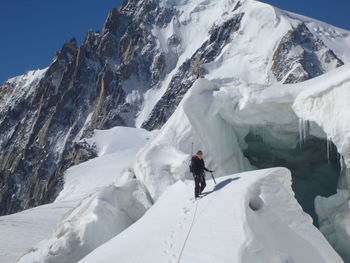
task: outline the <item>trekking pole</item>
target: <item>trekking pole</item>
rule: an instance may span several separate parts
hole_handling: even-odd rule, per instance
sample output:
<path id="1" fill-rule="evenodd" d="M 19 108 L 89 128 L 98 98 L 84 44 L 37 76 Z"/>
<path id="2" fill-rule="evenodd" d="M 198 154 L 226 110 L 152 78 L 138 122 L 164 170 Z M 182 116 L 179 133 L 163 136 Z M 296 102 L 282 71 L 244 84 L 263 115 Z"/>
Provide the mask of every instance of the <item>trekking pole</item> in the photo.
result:
<path id="1" fill-rule="evenodd" d="M 211 172 L 211 175 L 214 182 L 216 185 L 216 181 L 214 177 L 213 172 Z"/>
<path id="2" fill-rule="evenodd" d="M 192 163 L 193 149 L 193 141 L 191 144 L 191 152 L 190 161 L 189 168 L 191 173 L 193 174 L 192 167 Z"/>

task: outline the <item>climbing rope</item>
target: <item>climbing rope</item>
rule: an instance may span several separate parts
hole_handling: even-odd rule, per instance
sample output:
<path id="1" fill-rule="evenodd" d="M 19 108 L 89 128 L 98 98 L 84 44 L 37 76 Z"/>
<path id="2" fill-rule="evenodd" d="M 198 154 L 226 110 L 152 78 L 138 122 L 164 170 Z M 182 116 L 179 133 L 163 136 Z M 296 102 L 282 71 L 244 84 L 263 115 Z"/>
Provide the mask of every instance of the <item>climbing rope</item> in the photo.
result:
<path id="1" fill-rule="evenodd" d="M 190 227 L 184 242 L 180 252 L 179 257 L 177 263 L 181 262 L 180 261 L 185 247 L 190 234 L 193 227 L 193 223 L 194 224 L 197 212 L 199 200 L 197 200 L 196 203 L 195 211 L 194 213 Z"/>

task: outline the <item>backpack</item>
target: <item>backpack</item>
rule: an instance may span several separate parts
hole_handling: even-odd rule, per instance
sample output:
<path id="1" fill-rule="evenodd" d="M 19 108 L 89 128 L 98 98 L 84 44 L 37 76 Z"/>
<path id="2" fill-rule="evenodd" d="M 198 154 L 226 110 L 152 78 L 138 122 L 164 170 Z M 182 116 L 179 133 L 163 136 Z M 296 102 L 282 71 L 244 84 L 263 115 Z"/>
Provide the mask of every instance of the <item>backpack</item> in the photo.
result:
<path id="1" fill-rule="evenodd" d="M 189 169 L 191 173 L 194 173 L 192 166 L 192 162 L 195 157 L 196 159 L 196 157 L 194 154 L 191 159 L 191 164 L 189 165 Z"/>

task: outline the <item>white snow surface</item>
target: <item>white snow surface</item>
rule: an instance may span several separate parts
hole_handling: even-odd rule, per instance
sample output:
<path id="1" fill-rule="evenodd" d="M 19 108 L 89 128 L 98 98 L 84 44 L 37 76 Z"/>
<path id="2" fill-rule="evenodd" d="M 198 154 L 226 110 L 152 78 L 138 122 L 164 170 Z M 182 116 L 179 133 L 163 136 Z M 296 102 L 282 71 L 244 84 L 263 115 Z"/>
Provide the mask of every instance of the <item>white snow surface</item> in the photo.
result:
<path id="1" fill-rule="evenodd" d="M 130 252 L 136 247 L 131 242 L 141 242 L 140 255 L 145 255 L 145 260 L 149 260 L 149 253 L 162 259 L 180 255 L 182 242 L 187 234 L 186 230 L 190 225 L 183 224 L 181 229 L 181 216 L 194 213 L 194 203 L 189 200 L 193 193 L 193 185 L 186 180 L 191 176 L 187 173 L 192 141 L 195 150 L 200 147 L 204 152 L 208 167 L 216 170 L 217 177 L 253 169 L 242 153 L 245 146 L 242 140 L 252 127 L 265 126 L 264 139 L 266 143 L 283 143 L 280 147 L 294 146 L 299 134 L 299 117 L 314 122 L 310 132 L 316 136 L 338 138 L 335 142 L 346 159 L 346 132 L 327 129 L 328 115 L 322 113 L 327 109 L 334 114 L 344 114 L 350 67 L 344 66 L 321 77 L 295 85 L 275 85 L 269 86 L 236 82 L 220 85 L 205 79 L 199 79 L 185 97 L 176 111 L 159 133 L 151 134 L 143 130 L 127 128 L 116 128 L 109 131 L 97 131 L 92 139 L 85 141 L 96 146 L 99 157 L 69 169 L 66 174 L 66 186 L 53 206 L 69 201 L 76 205 L 62 218 L 49 239 L 43 241 L 25 253 L 18 262 L 75 262 L 92 252 L 83 262 L 101 257 L 107 262 L 117 255 L 120 259 L 136 257 L 137 262 L 139 254 Z M 198 228 L 191 233 L 193 240 L 183 252 L 184 262 L 198 261 L 197 245 L 202 247 L 201 251 L 209 253 L 208 244 L 215 244 L 220 252 L 222 243 L 229 244 L 233 242 L 238 246 L 226 253 L 220 253 L 223 261 L 240 258 L 244 263 L 259 259 L 263 262 L 342 262 L 318 231 L 312 226 L 310 217 L 303 213 L 294 198 L 290 188 L 290 174 L 285 168 L 254 172 L 218 178 L 219 183 L 238 177 L 242 177 L 200 200 L 198 207 L 199 214 L 208 212 L 208 216 L 198 217 L 195 224 Z M 327 96 L 340 89 L 344 98 L 336 105 Z M 181 237 L 174 240 L 173 247 L 177 252 L 164 248 L 164 238 L 171 238 L 176 235 Z M 342 233 L 342 237 L 337 237 L 338 245 L 347 247 L 347 234 Z M 145 246 L 145 238 L 151 235 L 150 230 L 158 243 L 149 242 Z M 205 254 L 200 260 L 211 260 L 219 254 Z M 332 126 L 337 127 L 339 121 L 349 121 L 345 118 L 334 118 Z M 142 214 L 151 206 L 154 200 L 159 200 L 143 218 Z M 219 221 L 220 231 L 209 230 Z M 227 232 L 227 236 L 218 239 L 218 234 Z M 94 251 L 98 247 L 112 238 L 111 242 Z M 154 245 L 159 245 L 158 254 L 154 252 Z M 281 141 L 275 142 L 278 136 L 284 136 Z M 170 225 L 180 227 L 172 231 Z M 181 215 L 175 208 L 185 211 Z M 113 244 L 114 249 L 110 250 L 109 244 Z M 249 204 L 255 211 L 248 210 Z M 170 196 L 173 190 L 176 198 Z M 135 153 L 128 156 L 129 150 Z M 308 102 L 318 99 L 317 103 Z M 228 249 L 225 244 L 222 249 Z"/>
<path id="2" fill-rule="evenodd" d="M 188 168 L 189 153 L 191 152 L 191 142 L 194 142 L 194 149 L 201 149 L 208 153 L 206 157 L 207 162 L 221 175 L 244 171 L 252 168 L 244 157 L 242 151 L 246 146 L 243 140 L 251 129 L 263 127 L 264 131 L 263 137 L 264 141 L 277 147 L 295 147 L 299 139 L 299 120 L 310 121 L 310 134 L 318 137 L 331 139 L 335 144 L 349 167 L 350 149 L 350 120 L 348 112 L 348 102 L 350 98 L 350 65 L 345 65 L 317 78 L 297 84 L 284 85 L 278 84 L 270 86 L 235 82 L 231 84 L 219 85 L 205 79 L 199 79 L 187 94 L 174 113 L 155 138 L 139 153 L 134 165 L 135 172 L 139 179 L 144 182 L 153 197 L 157 198 L 164 188 L 164 184 L 170 185 L 177 180 L 184 177 Z M 162 184 L 155 184 L 161 179 Z"/>
<path id="3" fill-rule="evenodd" d="M 282 13 L 294 19 L 297 19 L 303 21 L 314 35 L 320 38 L 338 57 L 342 59 L 346 64 L 350 62 L 350 55 L 349 51 L 350 47 L 350 32 L 346 30 L 333 26 L 321 21 L 304 16 L 295 13 L 279 10 Z"/>
<path id="4" fill-rule="evenodd" d="M 342 258 L 348 262 L 350 261 L 350 252 L 349 248 L 350 238 L 350 213 L 349 196 L 349 192 L 345 190 L 338 190 L 337 194 L 327 198 L 323 197 L 316 197 L 315 203 L 316 211 L 318 215 L 320 223 L 320 230 L 327 238 Z"/>
<path id="5" fill-rule="evenodd" d="M 132 173 L 123 178 L 119 175 L 127 168 L 134 159 L 138 150 L 146 144 L 156 131 L 151 133 L 142 129 L 118 127 L 108 130 L 96 130 L 93 137 L 86 140 L 89 144 L 97 146 L 98 157 L 76 166 L 72 167 L 66 171 L 64 188 L 54 203 L 34 208 L 12 215 L 0 217 L 0 262 L 8 263 L 13 262 L 25 251 L 25 255 L 19 262 L 73 262 L 84 256 L 94 248 L 111 238 L 131 224 L 140 217 L 151 204 L 151 200 L 141 184 L 132 178 Z M 100 230 L 98 235 L 92 230 L 104 225 L 109 225 L 109 230 Z"/>
<path id="6" fill-rule="evenodd" d="M 160 87 L 149 90 L 144 96 L 143 109 L 139 113 L 136 125 L 140 126 L 165 91 L 178 68 L 206 41 L 213 26 L 221 24 L 238 12 L 245 12 L 240 31 L 231 36 L 232 40 L 214 62 L 202 65 L 206 72 L 205 79 L 198 80 L 184 98 L 175 112 L 159 132 L 150 133 L 145 130 L 119 127 L 106 131 L 96 131 L 92 139 L 85 139 L 88 144 L 96 146 L 98 157 L 71 168 L 66 172 L 64 189 L 54 203 L 0 218 L 0 237 L 0 256 L 0 262 L 12 262 L 26 250 L 18 262 L 76 262 L 86 256 L 81 262 L 113 262 L 116 258 L 122 262 L 178 262 L 180 256 L 181 262 L 277 262 L 342 262 L 317 229 L 312 226 L 310 217 L 302 212 L 291 191 L 290 173 L 282 168 L 235 174 L 254 169 L 243 155 L 243 151 L 247 146 L 243 138 L 253 129 L 260 134 L 264 142 L 282 148 L 295 147 L 305 128 L 300 124 L 310 120 L 309 134 L 334 141 L 348 169 L 350 162 L 350 120 L 347 108 L 350 97 L 350 67 L 345 65 L 322 76 L 299 84 L 287 85 L 278 84 L 270 72 L 272 55 L 281 38 L 294 26 L 302 22 L 346 63 L 350 61 L 349 51 L 350 43 L 349 33 L 321 22 L 286 12 L 257 1 L 245 0 L 239 10 L 230 12 L 236 1 L 232 0 L 213 1 L 193 0 L 162 0 L 161 4 L 174 6 L 179 12 L 177 18 L 165 28 L 153 28 L 152 32 L 159 41 L 158 45 L 167 55 L 167 64 L 174 67 Z M 317 199 L 316 205 L 321 221 L 321 230 L 338 251 L 349 251 L 350 234 L 348 221 L 350 217 L 348 193 L 344 191 L 329 199 Z M 198 202 L 192 201 L 193 185 L 188 167 L 191 150 L 203 149 L 207 167 L 216 171 L 218 183 L 216 189 L 210 180 L 207 188 L 210 193 Z M 8 81 L 29 83 L 40 80 L 45 70 L 25 75 Z M 175 33 L 183 40 L 180 46 L 171 49 L 167 44 L 167 39 Z M 27 85 L 22 85 L 13 98 L 30 91 Z M 139 100 L 139 94 L 132 94 L 128 99 Z"/>
<path id="7" fill-rule="evenodd" d="M 97 192 L 102 188 L 110 184 L 115 183 L 120 186 L 127 181 L 128 177 L 121 177 L 120 174 L 124 173 L 124 170 L 128 168 L 130 164 L 134 159 L 139 149 L 143 147 L 148 140 L 158 131 L 149 132 L 143 129 L 130 128 L 126 127 L 116 127 L 109 130 L 95 130 L 93 137 L 89 139 L 84 139 L 87 143 L 96 147 L 98 157 L 70 168 L 65 174 L 65 183 L 64 188 L 60 193 L 55 202 L 59 202 L 63 200 L 74 200 L 79 201 L 92 193 Z"/>
<path id="8" fill-rule="evenodd" d="M 194 150 L 203 149 L 208 168 L 216 170 L 216 174 L 220 176 L 254 169 L 243 155 L 243 151 L 246 146 L 244 138 L 251 129 L 260 130 L 263 141 L 278 148 L 295 148 L 303 133 L 308 133 L 317 137 L 331 139 L 337 147 L 339 152 L 344 158 L 346 167 L 349 167 L 349 122 L 348 105 L 350 90 L 350 65 L 345 65 L 317 78 L 297 84 L 284 85 L 278 84 L 270 86 L 235 82 L 230 84 L 220 85 L 204 79 L 199 79 L 186 95 L 175 112 L 154 139 L 140 151 L 133 166 L 136 176 L 147 188 L 153 199 L 157 199 L 167 187 L 180 179 L 191 178 L 188 169 L 192 141 Z M 348 247 L 349 232 L 344 232 L 336 240 L 343 247 Z M 305 121 L 310 121 L 310 127 L 308 131 L 299 131 L 306 128 L 299 125 Z M 349 176 L 347 171 L 343 176 Z M 345 204 L 349 206 L 348 199 Z"/>
<path id="9" fill-rule="evenodd" d="M 59 222 L 50 238 L 42 241 L 32 248 L 25 252 L 23 256 L 19 258 L 18 262 L 26 262 L 31 263 L 38 262 L 76 262 L 99 246 L 118 234 L 140 218 L 151 205 L 151 201 L 143 187 L 139 182 L 133 180 L 120 187 L 112 185 L 102 188 L 99 192 L 83 199 L 78 205 L 66 213 Z"/>
<path id="10" fill-rule="evenodd" d="M 210 36 L 210 31 L 239 13 L 244 13 L 239 30 L 231 35 L 230 40 L 216 59 L 212 62 L 201 65 L 205 72 L 205 78 L 218 83 L 226 83 L 236 81 L 266 85 L 274 85 L 277 81 L 271 70 L 273 63 L 273 55 L 281 40 L 285 35 L 299 24 L 304 23 L 315 37 L 319 39 L 339 57 L 345 63 L 350 62 L 350 32 L 314 19 L 281 10 L 268 4 L 253 0 L 232 0 L 210 1 L 197 0 L 185 1 L 163 0 L 161 4 L 174 8 L 178 11 L 178 15 L 165 27 L 154 26 L 152 33 L 158 41 L 158 46 L 166 55 L 166 64 L 172 69 L 165 79 L 160 85 L 149 90 L 144 95 L 144 102 L 136 120 L 136 127 L 140 127 L 149 116 L 154 106 L 166 91 L 172 78 L 182 64 L 193 56 L 196 52 Z M 181 44 L 175 47 L 169 46 L 167 40 L 174 35 L 181 39 Z M 332 70 L 336 65 L 322 65 L 326 71 Z"/>
<path id="11" fill-rule="evenodd" d="M 69 202 L 59 202 L 61 203 L 45 205 L 30 209 L 14 214 L 0 217 L 0 262 L 5 263 L 13 263 L 23 252 L 50 235 L 55 227 L 60 217 L 61 217 L 76 204 Z"/>
<path id="12" fill-rule="evenodd" d="M 140 220 L 119 235 L 98 248 L 79 262 L 81 263 L 110 262 L 114 259 L 121 263 L 158 262 L 209 262 L 242 262 L 247 263 L 286 262 L 311 263 L 309 262 L 330 263 L 343 262 L 330 246 L 322 235 L 311 223 L 311 218 L 303 212 L 301 208 L 294 198 L 291 188 L 291 179 L 290 172 L 282 167 L 273 169 L 263 170 L 232 175 L 219 178 L 216 186 L 208 177 L 207 193 L 201 200 L 193 200 L 193 182 L 185 181 L 180 181 L 168 188 L 165 192 Z"/>
<path id="13" fill-rule="evenodd" d="M 4 98 L 0 98 L 0 109 L 4 107 L 13 107 L 21 99 L 29 97 L 35 90 L 36 86 L 45 74 L 48 68 L 44 68 L 46 69 L 41 69 L 29 71 L 24 74 L 7 80 L 4 84 L 7 84 L 13 87 L 9 95 Z"/>
<path id="14" fill-rule="evenodd" d="M 99 157 L 69 169 L 66 174 L 66 186 L 53 206 L 69 201 L 73 203 L 72 208 L 59 222 L 52 235 L 26 252 L 19 262 L 75 262 L 92 252 L 85 260 L 92 260 L 103 255 L 105 262 L 114 258 L 116 252 L 121 259 L 137 257 L 136 253 L 128 253 L 135 248 L 123 240 L 134 240 L 136 235 L 144 247 L 145 258 L 149 257 L 148 250 L 155 254 L 151 241 L 147 247 L 143 238 L 149 237 L 152 229 L 149 222 L 156 218 L 154 226 L 161 230 L 152 233 L 157 243 L 156 235 L 170 238 L 176 234 L 185 239 L 187 225 L 183 225 L 183 229 L 171 231 L 169 226 L 179 224 L 181 215 L 163 207 L 184 208 L 184 204 L 194 205 L 189 200 L 193 193 L 193 185 L 186 180 L 190 178 L 188 167 L 192 141 L 194 150 L 200 148 L 204 151 L 207 167 L 216 170 L 216 176 L 221 176 L 254 169 L 244 157 L 242 151 L 246 146 L 243 139 L 252 128 L 264 127 L 263 141 L 281 147 L 294 147 L 299 137 L 299 118 L 311 121 L 310 132 L 316 136 L 332 138 L 346 160 L 348 133 L 343 129 L 336 129 L 340 125 L 347 125 L 346 110 L 350 67 L 346 65 L 318 78 L 298 84 L 288 85 L 259 85 L 238 81 L 222 85 L 200 78 L 185 97 L 173 115 L 160 131 L 150 135 L 147 131 L 128 128 L 116 128 L 109 131 L 97 131 L 92 139 L 86 142 L 96 145 Z M 252 171 L 243 176 L 254 179 L 246 181 L 239 179 L 205 197 L 199 203 L 198 211 L 204 211 L 215 202 L 214 210 L 208 210 L 208 219 L 198 219 L 198 229 L 193 232 L 194 240 L 183 253 L 183 262 L 193 262 L 199 255 L 194 252 L 198 243 L 206 252 L 209 242 L 206 238 L 210 238 L 221 245 L 221 241 L 236 242 L 238 250 L 234 249 L 223 256 L 223 262 L 239 257 L 244 263 L 260 259 L 264 262 L 342 262 L 318 231 L 312 226 L 310 217 L 302 213 L 291 192 L 289 173 L 285 169 L 269 170 L 268 174 Z M 338 247 L 347 247 L 348 232 L 331 231 L 329 241 L 336 240 Z M 224 221 L 219 225 L 226 226 L 227 237 L 215 240 L 217 233 L 213 230 L 206 231 L 220 218 Z M 148 211 L 151 216 L 160 202 L 167 224 L 162 223 L 159 211 L 153 216 L 141 217 L 156 199 L 158 203 Z M 320 227 L 329 224 L 335 229 L 339 226 L 346 228 L 348 223 L 340 224 L 326 213 Z M 159 250 L 159 257 L 179 256 L 178 252 L 163 249 L 164 243 Z M 252 197 L 251 207 L 259 211 L 243 210 L 248 207 L 242 200 L 248 196 Z M 217 195 L 230 199 L 229 204 L 209 197 Z M 230 210 L 229 205 L 233 207 L 228 222 L 223 213 Z M 173 247 L 179 252 L 181 241 L 174 241 Z M 271 187 L 264 191 L 265 175 Z M 334 214 L 347 210 L 334 206 Z M 175 190 L 176 200 L 166 196 Z M 219 182 L 228 179 L 243 175 L 218 178 Z M 257 188 L 249 188 L 254 183 L 263 184 Z M 104 251 L 110 244 L 115 248 L 108 252 Z M 200 260 L 212 259 L 213 255 L 206 255 Z M 98 247 L 112 238 L 111 242 L 94 251 Z M 331 114 L 344 117 L 330 119 Z M 194 213 L 194 207 L 190 207 L 188 213 Z M 10 233 L 5 224 L 4 233 Z M 17 218 L 15 214 L 9 223 Z M 175 183 L 184 179 L 185 183 Z M 12 238 L 20 238 L 18 233 Z M 232 193 L 234 198 L 226 197 Z M 349 205 L 347 198 L 344 205 Z M 230 237 L 237 235 L 237 240 Z M 232 216 L 237 216 L 234 222 Z"/>

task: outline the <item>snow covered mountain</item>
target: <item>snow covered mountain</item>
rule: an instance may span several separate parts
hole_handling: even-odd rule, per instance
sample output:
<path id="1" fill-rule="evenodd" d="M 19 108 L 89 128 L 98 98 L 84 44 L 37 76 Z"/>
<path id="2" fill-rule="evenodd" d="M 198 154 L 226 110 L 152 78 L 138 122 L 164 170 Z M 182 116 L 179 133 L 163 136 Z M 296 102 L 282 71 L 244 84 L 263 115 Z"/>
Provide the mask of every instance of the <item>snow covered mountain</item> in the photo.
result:
<path id="1" fill-rule="evenodd" d="M 309 18 L 286 12 L 255 0 L 180 0 L 142 1 L 128 0 L 118 9 L 111 10 L 101 32 L 89 32 L 80 48 L 74 39 L 66 43 L 47 69 L 30 72 L 5 82 L 0 88 L 0 214 L 8 214 L 45 203 L 53 203 L 0 218 L 0 236 L 9 236 L 9 240 L 0 240 L 0 259 L 8 263 L 18 258 L 20 262 L 96 262 L 96 258 L 109 262 L 117 256 L 123 262 L 131 261 L 127 240 L 141 247 L 147 236 L 154 234 L 155 241 L 147 244 L 133 260 L 140 263 L 140 256 L 146 262 L 180 262 L 205 262 L 222 254 L 219 249 L 230 250 L 221 262 L 312 262 L 343 262 L 315 227 L 318 227 L 345 262 L 350 262 L 348 222 L 350 218 L 348 186 L 350 157 L 349 118 L 347 107 L 349 99 L 350 67 L 350 41 L 349 32 Z M 195 204 L 189 199 L 192 194 L 188 162 L 192 146 L 204 151 L 208 166 L 216 171 L 216 176 L 231 176 L 220 179 L 219 186 L 230 180 L 226 187 L 208 186 L 213 192 Z M 200 215 L 196 232 L 187 232 L 192 222 L 183 222 L 188 214 L 196 216 L 198 208 Z M 218 230 L 209 227 L 218 218 L 224 218 Z M 215 250 L 211 252 L 203 240 L 213 239 Z M 197 242 L 206 252 L 202 257 L 195 252 Z M 253 170 L 280 166 L 289 168 L 291 174 L 285 169 Z M 172 232 L 166 221 L 181 227 Z M 184 238 L 188 239 L 188 249 L 181 250 Z M 237 242 L 237 246 L 222 245 L 226 242 Z M 30 226 L 36 235 L 29 233 L 26 226 Z M 43 224 L 47 226 L 40 231 L 34 231 Z M 166 215 L 163 222 L 160 218 L 163 210 Z M 168 211 L 168 204 L 177 209 Z M 259 222 L 264 225 L 263 230 L 258 227 Z"/>
<path id="2" fill-rule="evenodd" d="M 0 118 L 0 176 L 1 180 L 0 201 L 0 214 L 7 214 L 55 200 L 63 185 L 63 172 L 70 167 L 95 156 L 92 150 L 77 142 L 82 138 L 90 135 L 94 128 L 107 129 L 119 125 L 143 127 L 147 129 L 160 128 L 172 114 L 185 94 L 199 75 L 216 82 L 227 82 L 238 80 L 259 84 L 294 83 L 314 77 L 337 67 L 350 60 L 348 50 L 350 39 L 348 32 L 319 22 L 282 11 L 261 2 L 228 0 L 216 1 L 193 0 L 189 1 L 130 1 L 125 2 L 120 8 L 111 10 L 101 32 L 89 32 L 81 46 L 77 47 L 75 39 L 64 44 L 47 69 L 35 72 L 29 72 L 22 76 L 6 81 L 0 88 L 1 99 Z"/>

